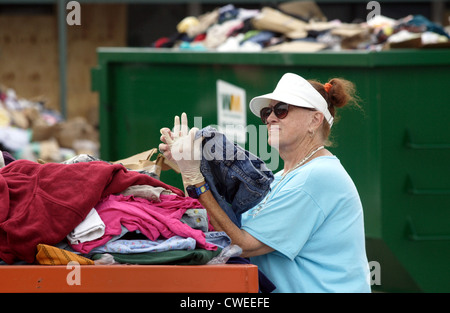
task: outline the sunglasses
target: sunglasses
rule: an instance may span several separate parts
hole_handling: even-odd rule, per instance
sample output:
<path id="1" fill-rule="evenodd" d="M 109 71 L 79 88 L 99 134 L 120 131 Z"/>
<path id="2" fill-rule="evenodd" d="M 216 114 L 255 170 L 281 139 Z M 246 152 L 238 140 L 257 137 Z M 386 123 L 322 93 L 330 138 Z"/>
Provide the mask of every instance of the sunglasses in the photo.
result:
<path id="1" fill-rule="evenodd" d="M 278 102 L 275 106 L 271 107 L 265 107 L 260 110 L 260 115 L 261 119 L 264 124 L 267 124 L 267 120 L 270 115 L 273 111 L 276 117 L 280 119 L 284 119 L 288 114 L 289 106 L 289 104 L 282 102 Z"/>

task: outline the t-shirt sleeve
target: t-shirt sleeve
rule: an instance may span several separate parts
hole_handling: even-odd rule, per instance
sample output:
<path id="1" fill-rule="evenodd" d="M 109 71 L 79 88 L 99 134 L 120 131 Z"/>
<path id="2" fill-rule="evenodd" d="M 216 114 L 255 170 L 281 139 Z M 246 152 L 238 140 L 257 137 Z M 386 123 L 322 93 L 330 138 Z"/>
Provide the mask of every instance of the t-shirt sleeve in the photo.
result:
<path id="1" fill-rule="evenodd" d="M 305 243 L 322 223 L 324 219 L 324 215 L 321 209 L 310 195 L 301 189 L 291 189 L 281 191 L 270 198 L 258 213 L 255 208 L 248 211 L 243 221 L 241 228 L 260 241 L 286 256 L 292 260 L 297 256 Z"/>

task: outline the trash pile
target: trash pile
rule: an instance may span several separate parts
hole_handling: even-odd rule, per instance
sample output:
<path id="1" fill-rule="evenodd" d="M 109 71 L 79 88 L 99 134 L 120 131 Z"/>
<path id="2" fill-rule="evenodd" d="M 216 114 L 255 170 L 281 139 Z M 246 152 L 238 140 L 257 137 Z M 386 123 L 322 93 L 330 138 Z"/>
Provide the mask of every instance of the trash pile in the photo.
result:
<path id="1" fill-rule="evenodd" d="M 77 117 L 66 121 L 59 112 L 45 108 L 45 102 L 41 101 L 32 101 L 27 99 L 19 98 L 13 89 L 4 87 L 0 87 L 0 151 L 7 151 L 17 159 L 25 159 L 35 161 L 41 160 L 47 162 L 60 162 L 82 153 L 98 156 L 99 152 L 99 146 L 98 131 L 82 117 Z"/>
<path id="2" fill-rule="evenodd" d="M 420 15 L 410 15 L 398 20 L 392 19 L 378 14 L 364 23 L 344 23 L 339 20 L 328 21 L 320 9 L 314 2 L 293 1 L 280 4 L 275 8 L 267 7 L 260 9 L 253 9 L 237 8 L 231 4 L 216 9 L 199 16 L 187 16 L 177 24 L 177 30 L 172 36 L 159 38 L 151 45 L 155 48 L 168 48 L 192 51 L 248 52 L 267 51 L 294 52 L 314 52 L 322 50 L 328 50 L 339 51 L 352 49 L 377 51 L 398 48 L 432 48 L 450 47 L 450 31 Z"/>

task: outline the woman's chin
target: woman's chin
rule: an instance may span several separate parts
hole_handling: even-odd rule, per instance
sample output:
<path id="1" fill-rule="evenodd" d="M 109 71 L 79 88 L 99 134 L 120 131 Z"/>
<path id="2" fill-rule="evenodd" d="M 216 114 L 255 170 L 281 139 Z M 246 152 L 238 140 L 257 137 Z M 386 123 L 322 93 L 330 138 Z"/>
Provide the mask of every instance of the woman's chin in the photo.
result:
<path id="1" fill-rule="evenodd" d="M 277 131 L 269 131 L 268 134 L 268 144 L 273 147 L 276 148 L 279 146 L 279 132 Z"/>
<path id="2" fill-rule="evenodd" d="M 276 150 L 279 146 L 279 142 L 278 138 L 271 138 L 270 135 L 268 139 L 268 143 L 272 148 L 276 148 Z"/>

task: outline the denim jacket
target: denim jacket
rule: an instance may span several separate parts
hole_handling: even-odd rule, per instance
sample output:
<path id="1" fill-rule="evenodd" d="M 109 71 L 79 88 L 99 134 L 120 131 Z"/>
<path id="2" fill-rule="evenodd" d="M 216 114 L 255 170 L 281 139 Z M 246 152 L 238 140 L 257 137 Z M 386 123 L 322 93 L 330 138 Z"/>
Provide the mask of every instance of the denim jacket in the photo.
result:
<path id="1" fill-rule="evenodd" d="M 203 135 L 202 148 L 203 148 L 200 169 L 207 182 L 214 197 L 221 207 L 233 222 L 239 227 L 241 226 L 241 214 L 258 204 L 270 190 L 270 185 L 274 178 L 273 174 L 263 161 L 248 151 L 228 140 L 225 135 L 219 132 L 211 126 L 207 126 L 196 133 L 196 139 Z"/>

